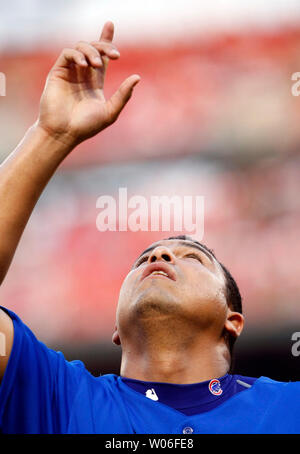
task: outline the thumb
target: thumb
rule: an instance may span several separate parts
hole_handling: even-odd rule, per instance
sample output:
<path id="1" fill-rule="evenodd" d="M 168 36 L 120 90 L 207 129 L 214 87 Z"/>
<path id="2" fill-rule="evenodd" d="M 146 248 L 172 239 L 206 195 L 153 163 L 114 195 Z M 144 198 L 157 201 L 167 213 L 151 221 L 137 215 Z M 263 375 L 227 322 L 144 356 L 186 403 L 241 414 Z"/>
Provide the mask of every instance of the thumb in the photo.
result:
<path id="1" fill-rule="evenodd" d="M 114 122 L 118 117 L 120 113 L 130 98 L 134 87 L 140 80 L 140 76 L 135 74 L 130 76 L 126 79 L 123 82 L 115 93 L 111 97 L 107 102 L 111 115 L 111 121 Z"/>

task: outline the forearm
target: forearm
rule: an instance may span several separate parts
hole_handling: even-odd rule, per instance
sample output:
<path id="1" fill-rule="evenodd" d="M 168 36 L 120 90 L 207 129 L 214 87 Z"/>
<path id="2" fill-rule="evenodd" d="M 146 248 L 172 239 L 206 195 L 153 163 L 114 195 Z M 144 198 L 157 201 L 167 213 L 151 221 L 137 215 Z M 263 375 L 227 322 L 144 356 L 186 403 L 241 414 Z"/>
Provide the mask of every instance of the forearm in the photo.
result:
<path id="1" fill-rule="evenodd" d="M 21 142 L 0 167 L 0 284 L 2 283 L 10 264 L 24 229 L 35 205 L 47 183 L 59 165 L 71 150 L 73 148 L 65 143 L 51 137 L 43 129 L 35 125 L 30 128 Z"/>
<path id="2" fill-rule="evenodd" d="M 140 80 L 139 75 L 133 75 L 124 80 L 118 89 L 109 100 L 105 99 L 103 88 L 106 68 L 109 60 L 119 58 L 119 53 L 112 43 L 114 27 L 110 21 L 104 25 L 99 41 L 88 43 L 81 41 L 73 48 L 65 48 L 60 55 L 49 73 L 40 104 L 39 120 L 27 133 L 23 140 L 16 149 L 0 167 L 0 285 L 5 276 L 27 222 L 38 199 L 49 180 L 61 162 L 76 145 L 98 133 L 116 121 L 120 113 L 130 98 L 134 87 Z"/>

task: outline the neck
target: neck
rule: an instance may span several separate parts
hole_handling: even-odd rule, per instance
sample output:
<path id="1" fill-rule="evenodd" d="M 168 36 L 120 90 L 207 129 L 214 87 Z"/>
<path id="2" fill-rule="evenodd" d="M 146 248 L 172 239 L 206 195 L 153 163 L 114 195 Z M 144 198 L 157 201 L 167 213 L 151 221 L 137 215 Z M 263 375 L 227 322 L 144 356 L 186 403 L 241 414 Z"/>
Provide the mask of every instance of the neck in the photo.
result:
<path id="1" fill-rule="evenodd" d="M 122 347 L 122 358 L 120 375 L 126 377 L 144 381 L 161 382 L 180 384 L 186 384 L 197 383 L 215 378 L 221 377 L 228 372 L 230 364 L 230 360 L 227 346 L 222 341 L 213 343 L 212 340 L 206 337 L 205 339 L 193 339 L 193 342 L 184 342 L 182 337 L 178 343 L 170 342 L 140 343 L 141 348 L 136 348 L 136 346 L 126 345 Z"/>

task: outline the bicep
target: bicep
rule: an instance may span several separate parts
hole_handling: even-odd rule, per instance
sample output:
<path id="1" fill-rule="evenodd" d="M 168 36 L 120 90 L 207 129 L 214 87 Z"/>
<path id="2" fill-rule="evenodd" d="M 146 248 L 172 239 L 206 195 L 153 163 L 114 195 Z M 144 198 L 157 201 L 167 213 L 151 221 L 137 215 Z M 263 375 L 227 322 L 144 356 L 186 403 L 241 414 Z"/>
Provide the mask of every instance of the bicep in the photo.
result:
<path id="1" fill-rule="evenodd" d="M 13 323 L 9 315 L 0 308 L 0 384 L 4 375 L 8 362 L 12 349 L 14 333 Z"/>

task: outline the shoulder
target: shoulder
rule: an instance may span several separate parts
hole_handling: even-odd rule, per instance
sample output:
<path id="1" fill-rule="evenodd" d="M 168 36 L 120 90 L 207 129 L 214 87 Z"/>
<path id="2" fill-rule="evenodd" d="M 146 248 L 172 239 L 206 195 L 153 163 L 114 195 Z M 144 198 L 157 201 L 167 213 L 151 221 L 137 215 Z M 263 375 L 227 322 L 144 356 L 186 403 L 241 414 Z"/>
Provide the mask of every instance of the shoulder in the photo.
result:
<path id="1" fill-rule="evenodd" d="M 280 381 L 269 378 L 269 377 L 262 376 L 258 379 L 257 379 L 260 384 L 265 387 L 268 387 L 276 389 L 289 389 L 293 390 L 298 389 L 300 390 L 300 381 L 290 381 L 284 382 L 286 381 Z"/>
<path id="2" fill-rule="evenodd" d="M 300 381 L 290 381 L 286 382 L 275 380 L 265 376 L 261 376 L 254 381 L 249 390 L 251 390 L 250 394 L 257 396 L 260 400 L 264 401 L 271 400 L 275 405 L 275 401 L 279 403 L 283 401 L 288 402 L 292 405 L 294 401 L 299 403 L 298 396 L 300 396 Z"/>
<path id="3" fill-rule="evenodd" d="M 300 381 L 283 381 L 275 380 L 265 376 L 256 377 L 252 377 L 234 374 L 233 376 L 238 382 L 251 385 L 258 384 L 261 386 L 274 387 L 274 388 L 295 387 L 300 386 Z"/>
<path id="4" fill-rule="evenodd" d="M 85 369 L 84 371 L 85 373 L 85 381 L 88 385 L 90 387 L 99 393 L 103 392 L 106 393 L 111 393 L 115 394 L 119 387 L 118 379 L 118 375 L 112 374 L 107 374 L 96 376 L 93 375 Z"/>
<path id="5" fill-rule="evenodd" d="M 5 308 L 0 307 L 5 315 L 12 321 L 14 333 L 14 337 L 10 356 L 3 379 L 4 387 L 5 383 L 11 389 L 11 383 L 19 380 L 23 387 L 41 381 L 49 388 L 55 387 L 57 384 L 66 385 L 73 384 L 77 386 L 81 378 L 88 373 L 82 361 L 77 360 L 71 361 L 67 360 L 62 352 L 50 348 L 36 337 L 29 327 L 13 312 Z"/>
<path id="6" fill-rule="evenodd" d="M 295 395 L 300 395 L 300 381 L 290 381 L 286 382 L 275 380 L 265 376 L 261 376 L 257 378 L 253 377 L 249 377 L 240 375 L 235 375 L 233 376 L 236 381 L 236 385 L 239 391 L 248 389 L 249 393 L 247 392 L 246 394 L 242 393 L 243 398 L 250 398 L 255 395 L 263 400 L 272 399 L 276 398 L 293 399 Z"/>

